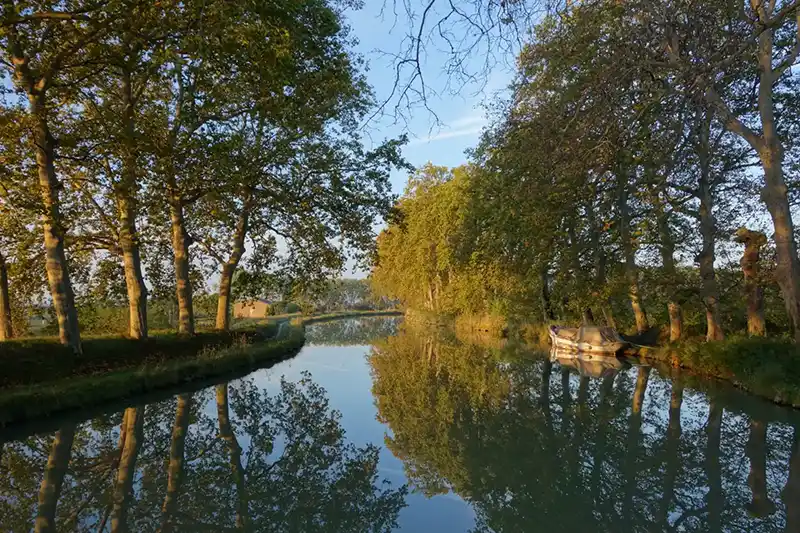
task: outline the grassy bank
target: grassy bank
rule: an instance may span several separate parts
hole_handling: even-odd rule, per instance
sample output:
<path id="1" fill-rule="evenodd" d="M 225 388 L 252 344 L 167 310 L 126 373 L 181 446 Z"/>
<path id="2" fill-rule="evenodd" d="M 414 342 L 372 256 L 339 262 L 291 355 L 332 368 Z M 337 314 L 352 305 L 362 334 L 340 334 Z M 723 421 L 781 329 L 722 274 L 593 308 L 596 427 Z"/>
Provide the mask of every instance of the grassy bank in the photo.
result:
<path id="1" fill-rule="evenodd" d="M 287 319 L 266 320 L 229 333 L 215 332 L 201 333 L 191 337 L 182 337 L 172 334 L 157 335 L 145 342 L 111 337 L 87 338 L 84 344 L 84 355 L 77 357 L 50 338 L 28 339 L 0 344 L 0 360 L 5 366 L 0 394 L 0 426 L 128 398 L 182 384 L 254 369 L 294 356 L 305 342 L 304 326 L 314 322 L 364 316 L 387 316 L 398 312 L 344 312 L 305 317 L 295 317 L 290 325 Z M 280 338 L 274 337 L 280 330 Z"/>
<path id="2" fill-rule="evenodd" d="M 776 403 L 800 408 L 800 348 L 787 338 L 731 336 L 724 341 L 710 342 L 692 341 L 660 348 L 644 349 L 640 355 L 645 359 L 658 361 L 686 369 L 692 372 L 710 377 L 728 380 L 741 389 L 753 394 L 766 398 Z"/>

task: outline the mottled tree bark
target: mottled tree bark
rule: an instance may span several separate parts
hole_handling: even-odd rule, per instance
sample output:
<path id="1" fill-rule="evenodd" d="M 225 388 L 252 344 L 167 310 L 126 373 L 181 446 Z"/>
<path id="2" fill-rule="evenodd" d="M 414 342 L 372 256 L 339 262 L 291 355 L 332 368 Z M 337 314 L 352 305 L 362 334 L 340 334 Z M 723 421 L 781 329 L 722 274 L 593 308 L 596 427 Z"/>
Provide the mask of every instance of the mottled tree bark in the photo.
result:
<path id="1" fill-rule="evenodd" d="M 660 239 L 660 248 L 665 285 L 668 296 L 668 310 L 670 325 L 670 341 L 675 342 L 681 339 L 683 332 L 683 322 L 681 305 L 676 297 L 677 285 L 677 279 L 674 255 L 675 251 L 675 242 L 670 224 L 669 217 L 660 199 L 656 200 L 656 211 L 657 223 Z"/>
<path id="2" fill-rule="evenodd" d="M 721 429 L 723 414 L 723 409 L 713 397 L 710 401 L 708 418 L 706 430 L 707 439 L 705 455 L 705 469 L 709 487 L 706 497 L 706 501 L 708 509 L 708 532 L 713 533 L 722 532 L 722 515 L 725 499 L 722 487 L 722 479 L 720 463 L 720 451 Z"/>
<path id="3" fill-rule="evenodd" d="M 778 133 L 774 108 L 774 82 L 780 74 L 772 69 L 774 28 L 766 27 L 759 34 L 758 56 L 760 75 L 758 105 L 763 135 L 762 142 L 757 144 L 759 157 L 764 171 L 765 184 L 761 194 L 773 221 L 777 260 L 775 275 L 781 290 L 788 315 L 792 323 L 796 342 L 800 342 L 800 269 L 788 196 L 788 188 L 785 182 L 783 167 L 784 149 Z M 763 5 L 759 13 L 759 18 L 770 18 L 772 14 L 765 11 L 767 7 Z"/>
<path id="4" fill-rule="evenodd" d="M 30 97 L 32 113 L 35 118 L 34 134 L 40 193 L 42 198 L 42 226 L 44 234 L 45 267 L 59 330 L 59 337 L 62 344 L 69 346 L 79 355 L 82 351 L 78 318 L 65 250 L 65 238 L 60 205 L 59 192 L 62 186 L 56 174 L 54 163 L 55 159 L 55 142 L 49 130 L 46 107 L 39 97 Z"/>
<path id="5" fill-rule="evenodd" d="M 9 285 L 7 264 L 4 256 L 0 252 L 0 341 L 8 340 L 13 338 L 13 333 Z"/>
<path id="6" fill-rule="evenodd" d="M 195 325 L 193 309 L 193 295 L 190 277 L 190 254 L 189 250 L 190 240 L 185 223 L 183 199 L 174 190 L 170 195 L 170 213 L 172 237 L 173 258 L 176 282 L 176 293 L 178 304 L 178 332 L 187 335 L 193 335 L 195 331 Z"/>
<path id="7" fill-rule="evenodd" d="M 758 154 L 764 174 L 764 185 L 761 196 L 772 218 L 777 260 L 775 273 L 793 329 L 796 342 L 800 342 L 800 263 L 794 238 L 794 230 L 783 166 L 784 160 L 784 148 L 778 132 L 775 115 L 774 84 L 796 58 L 791 55 L 776 68 L 773 64 L 774 57 L 773 42 L 775 35 L 776 22 L 775 3 L 757 3 L 755 26 L 758 30 L 758 49 L 757 53 L 759 78 L 757 101 L 762 133 L 758 134 L 735 116 L 711 86 L 707 88 L 705 94 L 706 101 L 714 106 L 726 128 L 745 139 Z"/>
<path id="8" fill-rule="evenodd" d="M 248 230 L 249 218 L 252 205 L 251 197 L 248 192 L 238 218 L 233 236 L 230 256 L 222 266 L 218 295 L 218 305 L 216 319 L 216 328 L 227 332 L 230 327 L 231 292 L 234 273 L 245 251 L 245 240 Z"/>
<path id="9" fill-rule="evenodd" d="M 752 336 L 766 336 L 766 329 L 764 313 L 764 296 L 759 277 L 760 248 L 768 241 L 763 233 L 740 228 L 736 234 L 736 240 L 746 246 L 740 263 L 744 276 L 747 310 L 748 334 Z"/>
<path id="10" fill-rule="evenodd" d="M 130 74 L 125 72 L 122 79 L 122 97 L 125 107 L 123 116 L 125 140 L 121 180 L 114 192 L 116 199 L 119 221 L 119 242 L 123 260 L 129 309 L 129 337 L 136 339 L 143 339 L 148 337 L 147 312 L 147 290 L 142 270 L 139 237 L 136 225 L 136 219 L 138 206 L 137 197 L 138 181 L 137 177 L 138 161 L 135 134 L 135 104 L 133 96 Z"/>
<path id="11" fill-rule="evenodd" d="M 71 457 L 71 453 L 76 429 L 74 423 L 63 427 L 55 434 L 44 475 L 39 489 L 37 515 L 35 521 L 35 533 L 50 533 L 56 531 L 56 510 L 64 478 L 66 474 Z"/>
<path id="12" fill-rule="evenodd" d="M 216 386 L 216 397 L 220 436 L 227 444 L 230 456 L 230 464 L 236 491 L 237 500 L 236 505 L 236 529 L 247 529 L 249 522 L 248 499 L 244 469 L 241 462 L 242 450 L 230 423 L 228 396 L 228 383 Z"/>
<path id="13" fill-rule="evenodd" d="M 746 447 L 746 451 L 750 464 L 750 470 L 748 478 L 748 483 L 751 489 L 752 499 L 747 508 L 755 517 L 765 517 L 775 513 L 775 505 L 769 498 L 767 489 L 766 466 L 766 447 L 767 425 L 763 420 L 752 419 L 750 425 L 750 434 Z"/>
<path id="14" fill-rule="evenodd" d="M 171 440 L 169 458 L 167 489 L 162 508 L 162 519 L 160 533 L 167 533 L 174 530 L 173 520 L 177 509 L 178 499 L 183 479 L 185 455 L 185 441 L 188 430 L 191 411 L 191 394 L 177 395 L 177 405 Z"/>
<path id="15" fill-rule="evenodd" d="M 124 410 L 124 437 L 121 436 L 122 446 L 121 456 L 114 488 L 111 518 L 111 533 L 124 533 L 128 531 L 127 515 L 130 501 L 133 495 L 133 486 L 138 455 L 143 442 L 144 418 L 144 407 L 135 407 Z"/>
<path id="16" fill-rule="evenodd" d="M 711 120 L 710 113 L 703 112 L 699 124 L 697 155 L 699 160 L 700 168 L 697 193 L 699 201 L 699 218 L 702 240 L 702 250 L 698 257 L 702 297 L 706 311 L 707 331 L 707 340 L 723 340 L 724 336 L 719 314 L 719 294 L 714 267 L 715 253 L 716 224 L 713 213 L 712 179 L 710 161 L 710 147 L 709 143 Z"/>
<path id="17" fill-rule="evenodd" d="M 55 170 L 55 154 L 56 142 L 51 133 L 49 125 L 49 111 L 47 105 L 47 92 L 58 67 L 58 60 L 53 64 L 49 65 L 42 77 L 35 77 L 17 34 L 16 27 L 12 24 L 6 28 L 6 39 L 14 69 L 14 77 L 17 84 L 25 89 L 30 107 L 30 114 L 33 119 L 32 138 L 36 158 L 39 190 L 42 200 L 42 213 L 41 217 L 44 241 L 45 259 L 45 268 L 59 330 L 59 337 L 62 344 L 70 346 L 77 355 L 82 352 L 77 311 L 65 251 L 65 237 L 60 205 L 59 193 L 62 187 Z"/>
<path id="18" fill-rule="evenodd" d="M 624 256 L 626 277 L 628 282 L 629 296 L 635 319 L 637 331 L 642 334 L 649 328 L 647 314 L 640 295 L 638 268 L 635 261 L 635 248 L 630 227 L 631 222 L 628 201 L 628 193 L 627 178 L 623 172 L 617 177 L 620 181 L 618 186 L 617 211 L 620 238 Z"/>

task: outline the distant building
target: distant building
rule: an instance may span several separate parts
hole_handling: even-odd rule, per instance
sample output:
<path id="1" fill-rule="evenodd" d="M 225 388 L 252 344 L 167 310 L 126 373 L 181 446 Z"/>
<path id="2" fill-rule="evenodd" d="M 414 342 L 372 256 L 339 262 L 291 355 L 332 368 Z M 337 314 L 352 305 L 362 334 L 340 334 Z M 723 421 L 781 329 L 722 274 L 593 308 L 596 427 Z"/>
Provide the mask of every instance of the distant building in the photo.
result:
<path id="1" fill-rule="evenodd" d="M 272 301 L 265 299 L 257 299 L 253 300 L 249 300 L 236 302 L 233 307 L 233 318 L 263 318 L 267 317 Z"/>

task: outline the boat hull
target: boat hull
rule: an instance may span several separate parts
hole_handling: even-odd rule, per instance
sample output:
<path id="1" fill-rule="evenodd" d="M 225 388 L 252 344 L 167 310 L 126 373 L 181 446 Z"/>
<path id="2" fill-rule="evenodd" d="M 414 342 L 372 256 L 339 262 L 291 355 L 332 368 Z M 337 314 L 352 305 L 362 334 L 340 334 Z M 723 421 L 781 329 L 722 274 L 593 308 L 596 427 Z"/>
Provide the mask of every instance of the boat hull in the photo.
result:
<path id="1" fill-rule="evenodd" d="M 549 333 L 553 347 L 559 350 L 580 353 L 602 354 L 609 355 L 615 355 L 627 349 L 631 345 L 627 342 L 612 342 L 600 344 L 594 344 L 560 337 L 552 328 Z"/>

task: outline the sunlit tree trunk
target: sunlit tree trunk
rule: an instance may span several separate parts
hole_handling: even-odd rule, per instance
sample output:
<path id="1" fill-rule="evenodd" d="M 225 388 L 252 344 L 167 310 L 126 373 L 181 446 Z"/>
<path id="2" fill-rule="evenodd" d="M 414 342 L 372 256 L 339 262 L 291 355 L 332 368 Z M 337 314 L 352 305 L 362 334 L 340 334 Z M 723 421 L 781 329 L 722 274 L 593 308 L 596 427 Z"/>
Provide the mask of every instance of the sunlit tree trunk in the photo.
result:
<path id="1" fill-rule="evenodd" d="M 775 513 L 775 505 L 769 498 L 767 487 L 766 456 L 767 452 L 766 448 L 767 426 L 763 420 L 752 419 L 750 425 L 750 433 L 746 448 L 746 452 L 750 463 L 750 470 L 748 478 L 748 483 L 751 489 L 752 499 L 747 509 L 756 517 L 765 517 Z"/>
<path id="2" fill-rule="evenodd" d="M 13 337 L 12 319 L 7 264 L 4 256 L 0 252 L 0 341 L 8 340 Z"/>
<path id="3" fill-rule="evenodd" d="M 193 296 L 190 278 L 190 254 L 189 249 L 190 241 L 185 222 L 183 200 L 177 192 L 175 187 L 171 187 L 169 203 L 172 235 L 173 258 L 176 282 L 176 293 L 178 304 L 178 330 L 180 334 L 191 335 L 195 333 L 195 325 L 193 309 Z"/>
<path id="4" fill-rule="evenodd" d="M 241 462 L 242 450 L 231 425 L 229 413 L 228 392 L 228 383 L 216 386 L 216 397 L 220 436 L 227 443 L 230 456 L 230 464 L 236 491 L 237 500 L 236 505 L 236 529 L 246 529 L 249 523 L 248 499 L 244 469 Z"/>
<path id="5" fill-rule="evenodd" d="M 674 493 L 676 480 L 680 469 L 680 443 L 682 431 L 681 420 L 681 411 L 684 387 L 682 377 L 678 374 L 673 380 L 671 393 L 669 417 L 665 449 L 666 460 L 664 486 L 662 493 L 662 499 L 659 509 L 658 522 L 662 525 L 662 529 L 667 529 L 669 512 Z"/>
<path id="6" fill-rule="evenodd" d="M 120 182 L 115 190 L 119 220 L 119 242 L 123 260 L 129 309 L 129 337 L 136 339 L 143 339 L 148 337 L 147 312 L 147 290 L 142 271 L 139 236 L 136 225 L 138 178 L 137 180 L 138 162 L 135 135 L 135 104 L 132 91 L 130 73 L 125 71 L 122 80 L 122 97 L 125 107 L 123 119 L 124 123 L 125 144 L 122 162 L 123 168 Z"/>
<path id="7" fill-rule="evenodd" d="M 231 252 L 229 257 L 222 267 L 219 285 L 218 305 L 216 319 L 216 328 L 227 332 L 230 327 L 230 313 L 233 276 L 245 251 L 245 240 L 247 233 L 252 202 L 249 192 L 238 217 L 233 237 Z"/>
<path id="8" fill-rule="evenodd" d="M 706 429 L 705 471 L 708 481 L 708 491 L 706 497 L 706 502 L 708 509 L 708 529 L 710 533 L 722 532 L 722 515 L 725 499 L 722 487 L 722 479 L 720 463 L 720 451 L 721 429 L 723 414 L 723 409 L 716 400 L 712 398 L 709 405 L 709 412 Z"/>
<path id="9" fill-rule="evenodd" d="M 44 76 L 36 79 L 20 42 L 16 27 L 12 24 L 4 29 L 4 35 L 14 69 L 14 78 L 19 86 L 24 87 L 30 107 L 30 114 L 33 119 L 32 130 L 33 149 L 36 155 L 39 190 L 42 200 L 41 220 L 44 237 L 45 267 L 59 330 L 59 337 L 62 344 L 70 346 L 77 355 L 82 352 L 77 311 L 65 251 L 63 219 L 61 213 L 59 192 L 62 187 L 55 170 L 55 154 L 56 142 L 51 134 L 46 96 L 47 90 L 58 66 L 57 62 L 46 67 Z M 10 12 L 18 8 L 12 4 L 8 6 Z"/>
<path id="10" fill-rule="evenodd" d="M 789 466 L 789 473 L 787 482 L 782 492 L 782 496 L 786 509 L 786 516 L 787 514 L 785 533 L 800 531 L 800 429 L 795 429 L 794 441 Z"/>
<path id="11" fill-rule="evenodd" d="M 744 277 L 747 309 L 748 334 L 752 336 L 766 336 L 766 328 L 764 314 L 764 296 L 759 277 L 760 248 L 768 241 L 763 233 L 740 228 L 736 234 L 736 241 L 745 245 L 745 250 L 740 262 Z"/>
<path id="12" fill-rule="evenodd" d="M 715 255 L 716 224 L 713 214 L 712 178 L 711 174 L 710 147 L 709 143 L 711 123 L 710 113 L 701 111 L 699 120 L 698 145 L 697 152 L 700 168 L 697 193 L 699 200 L 699 218 L 702 240 L 702 250 L 698 257 L 701 282 L 702 297 L 706 311 L 707 333 L 707 340 L 724 340 L 724 333 L 721 325 L 719 311 L 719 291 L 717 285 L 714 263 Z"/>
<path id="13" fill-rule="evenodd" d="M 777 261 L 775 274 L 783 296 L 788 315 L 792 323 L 796 341 L 800 342 L 800 266 L 794 234 L 794 230 L 783 167 L 784 149 L 778 133 L 775 117 L 774 90 L 774 83 L 778 75 L 772 68 L 774 28 L 766 27 L 759 34 L 758 56 L 760 75 L 758 99 L 758 106 L 763 134 L 763 141 L 758 151 L 764 172 L 765 185 L 762 191 L 762 198 L 765 203 L 773 221 Z M 772 14 L 765 11 L 773 8 L 762 5 L 759 10 L 759 18 L 764 19 L 771 18 Z"/>
<path id="14" fill-rule="evenodd" d="M 649 328 L 647 314 L 640 295 L 638 268 L 635 261 L 635 247 L 630 226 L 631 220 L 628 202 L 628 192 L 627 177 L 621 171 L 617 178 L 620 180 L 618 187 L 617 212 L 620 238 L 624 256 L 626 277 L 628 282 L 629 296 L 635 319 L 637 331 L 642 334 Z"/>
<path id="15" fill-rule="evenodd" d="M 775 2 L 754 3 L 755 26 L 758 30 L 758 47 L 757 54 L 759 78 L 757 100 L 762 132 L 760 135 L 751 129 L 732 113 L 712 87 L 706 88 L 705 99 L 715 107 L 727 129 L 737 134 L 748 142 L 758 155 L 764 172 L 764 185 L 761 196 L 772 218 L 777 260 L 775 273 L 793 329 L 795 341 L 800 343 L 800 268 L 788 195 L 788 189 L 784 175 L 784 147 L 779 135 L 775 116 L 774 83 L 797 57 L 791 54 L 786 59 L 789 63 L 781 63 L 777 70 L 773 65 L 774 55 L 773 45 L 776 23 Z"/>
<path id="16" fill-rule="evenodd" d="M 124 434 L 121 438 L 122 444 L 121 455 L 114 487 L 112 511 L 111 516 L 111 532 L 123 533 L 128 531 L 127 517 L 130 500 L 133 495 L 133 486 L 138 455 L 143 442 L 144 422 L 144 407 L 133 407 L 125 410 L 123 419 L 125 428 Z"/>
<path id="17" fill-rule="evenodd" d="M 191 395 L 187 394 L 177 395 L 177 405 L 171 440 L 169 457 L 167 489 L 162 508 L 162 514 L 161 533 L 173 532 L 174 526 L 173 522 L 176 511 L 184 473 L 185 449 L 185 443 L 189 425 L 191 410 Z"/>
<path id="18" fill-rule="evenodd" d="M 31 109 L 35 119 L 34 134 L 39 183 L 42 200 L 42 226 L 44 234 L 45 267 L 59 330 L 59 337 L 62 344 L 70 346 L 76 354 L 82 352 L 77 311 L 66 258 L 63 222 L 60 207 L 59 193 L 61 186 L 55 171 L 55 141 L 50 133 L 45 105 L 38 97 L 30 97 Z"/>
<path id="19" fill-rule="evenodd" d="M 660 239 L 660 246 L 664 279 L 668 295 L 668 310 L 670 325 L 670 341 L 675 342 L 681 339 L 683 332 L 683 322 L 681 306 L 676 297 L 677 283 L 677 276 L 674 256 L 675 252 L 675 242 L 670 224 L 669 218 L 659 197 L 656 201 L 656 209 L 657 223 Z"/>
<path id="20" fill-rule="evenodd" d="M 54 437 L 38 496 L 38 508 L 35 523 L 35 533 L 50 533 L 56 531 L 56 509 L 62 486 L 71 457 L 72 449 L 76 428 L 74 424 L 70 424 L 57 431 Z"/>

